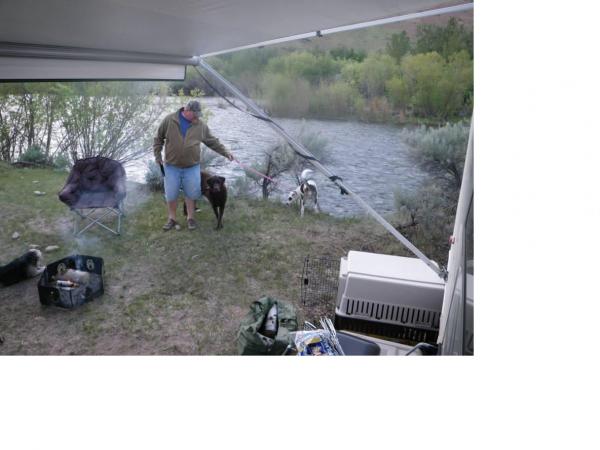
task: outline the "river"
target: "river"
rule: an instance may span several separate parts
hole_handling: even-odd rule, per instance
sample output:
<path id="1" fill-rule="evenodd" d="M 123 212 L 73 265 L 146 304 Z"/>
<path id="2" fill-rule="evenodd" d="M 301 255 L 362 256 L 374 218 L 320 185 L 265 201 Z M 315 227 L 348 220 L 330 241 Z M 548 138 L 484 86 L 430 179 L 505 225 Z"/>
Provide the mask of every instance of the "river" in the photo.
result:
<path id="1" fill-rule="evenodd" d="M 302 130 L 319 133 L 326 140 L 328 157 L 325 165 L 334 173 L 342 178 L 349 187 L 381 214 L 394 212 L 394 191 L 414 191 L 427 178 L 427 173 L 420 169 L 410 155 L 410 149 L 402 139 L 402 128 L 386 125 L 347 121 L 276 119 L 294 137 Z M 235 155 L 242 163 L 249 165 L 260 160 L 264 150 L 278 142 L 279 137 L 267 124 L 240 111 L 217 98 L 203 98 L 201 104 L 211 112 L 208 124 L 211 130 Z M 342 196 L 339 189 L 324 176 L 315 171 L 314 177 L 319 189 L 319 203 L 324 212 L 340 217 L 360 215 L 365 211 L 348 196 Z M 217 157 L 224 163 L 210 170 L 226 177 L 231 185 L 235 178 L 244 176 L 244 171 L 236 164 Z M 126 165 L 128 178 L 134 181 L 144 182 L 146 162 L 154 158 L 149 152 L 147 159 Z M 279 183 L 280 191 L 272 194 L 274 198 L 283 200 L 296 185 L 292 177 L 284 177 Z"/>

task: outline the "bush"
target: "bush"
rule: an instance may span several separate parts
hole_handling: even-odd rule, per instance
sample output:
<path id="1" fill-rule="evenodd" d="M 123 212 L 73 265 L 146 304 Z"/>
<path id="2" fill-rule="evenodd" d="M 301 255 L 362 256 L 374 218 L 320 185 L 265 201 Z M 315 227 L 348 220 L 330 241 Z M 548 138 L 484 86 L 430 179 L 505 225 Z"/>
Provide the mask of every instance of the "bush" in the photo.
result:
<path id="1" fill-rule="evenodd" d="M 450 18 L 446 26 L 442 26 L 430 24 L 419 25 L 417 29 L 417 34 L 414 52 L 419 53 L 437 52 L 445 58 L 449 58 L 453 54 L 462 51 L 467 51 L 471 59 L 473 56 L 473 30 L 465 27 L 462 22 L 458 21 L 454 18 Z"/>
<path id="2" fill-rule="evenodd" d="M 385 95 L 385 82 L 398 73 L 398 67 L 391 56 L 379 54 L 371 54 L 363 62 L 352 62 L 345 65 L 341 72 L 342 78 L 352 86 L 358 89 L 365 97 L 370 98 Z"/>
<path id="3" fill-rule="evenodd" d="M 248 198 L 252 197 L 255 190 L 256 186 L 252 179 L 251 179 L 246 176 L 242 176 L 235 179 L 231 185 L 230 190 L 232 195 L 237 198 Z"/>
<path id="4" fill-rule="evenodd" d="M 352 116 L 355 112 L 355 99 L 360 96 L 358 91 L 347 83 L 343 81 L 339 81 L 331 84 L 323 84 L 316 90 L 315 95 L 311 97 L 309 110 L 311 114 L 317 117 L 332 118 L 338 118 Z"/>
<path id="5" fill-rule="evenodd" d="M 298 181 L 302 171 L 309 166 L 306 160 L 298 155 L 283 139 L 264 151 L 264 157 L 262 161 L 253 165 L 253 169 L 275 180 L 285 173 L 291 173 Z M 318 133 L 308 131 L 302 128 L 296 139 L 318 159 L 322 162 L 326 162 L 328 150 L 327 147 L 327 140 Z M 246 170 L 246 176 L 260 187 L 263 199 L 268 199 L 275 187 L 271 181 L 262 177 L 251 171 Z"/>
<path id="6" fill-rule="evenodd" d="M 410 98 L 406 83 L 401 77 L 396 76 L 386 82 L 386 90 L 388 97 L 390 101 L 394 107 L 404 109 L 407 107 L 409 98 Z"/>
<path id="7" fill-rule="evenodd" d="M 453 233 L 453 225 L 457 202 L 457 197 L 448 194 L 446 190 L 434 183 L 431 183 L 414 192 L 408 193 L 395 192 L 395 204 L 400 222 L 398 227 L 407 238 L 423 251 L 438 261 L 445 261 L 449 249 L 448 237 Z"/>
<path id="8" fill-rule="evenodd" d="M 437 129 L 422 127 L 404 132 L 404 138 L 413 149 L 414 154 L 426 169 L 436 177 L 439 184 L 457 193 L 460 188 L 470 128 L 469 124 L 462 122 L 454 124 L 448 124 Z"/>
<path id="9" fill-rule="evenodd" d="M 276 57 L 270 60 L 267 65 L 267 73 L 284 75 L 290 78 L 299 78 L 304 80 L 313 85 L 317 85 L 323 81 L 326 81 L 331 79 L 340 72 L 343 62 L 335 59 L 326 54 L 315 54 L 304 51 L 296 51 L 283 56 Z"/>
<path id="10" fill-rule="evenodd" d="M 401 69 L 401 75 L 406 87 L 408 94 L 405 100 L 417 116 L 434 117 L 444 120 L 450 119 L 468 111 L 470 107 L 470 100 L 473 88 L 473 63 L 465 51 L 454 55 L 447 61 L 439 54 L 435 52 L 407 56 L 402 60 Z"/>
<path id="11" fill-rule="evenodd" d="M 40 146 L 36 145 L 32 145 L 32 146 L 28 148 L 25 152 L 20 155 L 19 160 L 21 162 L 33 164 L 38 165 L 47 165 L 47 160 L 45 154 Z"/>
<path id="12" fill-rule="evenodd" d="M 68 157 L 63 154 L 59 154 L 55 156 L 54 157 L 52 163 L 53 167 L 58 170 L 65 170 L 70 166 L 70 162 Z"/>
<path id="13" fill-rule="evenodd" d="M 309 109 L 309 104 L 311 93 L 311 89 L 309 83 L 305 80 L 297 78 L 293 79 L 281 74 L 268 74 L 263 81 L 263 92 L 264 98 L 272 115 L 286 117 L 302 117 L 306 115 Z"/>
<path id="14" fill-rule="evenodd" d="M 361 113 L 359 115 L 360 118 L 368 122 L 386 122 L 390 121 L 393 116 L 391 106 L 386 97 L 376 97 L 367 101 L 364 106 Z"/>
<path id="15" fill-rule="evenodd" d="M 164 190 L 163 177 L 159 165 L 154 161 L 149 161 L 147 164 L 147 170 L 145 174 L 145 179 L 146 183 L 150 190 L 159 192 Z"/>

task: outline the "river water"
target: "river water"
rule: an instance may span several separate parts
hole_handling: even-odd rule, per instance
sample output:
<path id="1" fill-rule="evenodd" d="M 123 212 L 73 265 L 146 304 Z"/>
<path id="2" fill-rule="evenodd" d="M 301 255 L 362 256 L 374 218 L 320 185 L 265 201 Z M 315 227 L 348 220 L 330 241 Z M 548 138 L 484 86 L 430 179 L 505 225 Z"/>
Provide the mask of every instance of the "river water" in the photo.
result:
<path id="1" fill-rule="evenodd" d="M 386 125 L 343 121 L 286 119 L 277 119 L 278 123 L 294 137 L 301 131 L 316 132 L 326 140 L 328 158 L 325 164 L 332 172 L 341 177 L 348 186 L 381 214 L 394 212 L 394 191 L 415 191 L 428 175 L 419 168 L 410 155 L 409 148 L 402 138 L 402 128 Z M 202 106 L 210 110 L 209 128 L 242 163 L 249 165 L 262 159 L 265 150 L 279 141 L 278 135 L 265 123 L 244 113 L 216 98 L 202 98 Z M 339 189 L 324 176 L 315 171 L 314 180 L 318 183 L 320 207 L 324 212 L 341 217 L 362 215 L 364 211 L 357 203 L 347 196 L 342 196 Z M 219 157 L 214 161 L 220 164 L 209 171 L 226 177 L 231 186 L 236 178 L 245 176 L 243 169 L 234 163 Z M 129 180 L 144 182 L 146 162 L 154 158 L 150 151 L 146 159 L 126 165 Z M 279 184 L 279 191 L 272 194 L 273 198 L 283 200 L 291 190 L 296 187 L 296 182 L 290 177 L 283 177 Z"/>

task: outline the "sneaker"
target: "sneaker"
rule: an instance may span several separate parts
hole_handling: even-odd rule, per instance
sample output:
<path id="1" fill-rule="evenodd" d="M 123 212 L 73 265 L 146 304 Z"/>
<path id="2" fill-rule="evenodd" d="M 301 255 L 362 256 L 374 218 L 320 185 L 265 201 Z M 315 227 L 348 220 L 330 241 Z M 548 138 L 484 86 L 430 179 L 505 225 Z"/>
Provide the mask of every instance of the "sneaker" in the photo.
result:
<path id="1" fill-rule="evenodd" d="M 162 227 L 164 231 L 168 231 L 174 228 L 177 230 L 181 229 L 180 228 L 179 224 L 174 220 L 173 219 L 169 219 L 166 224 Z"/>
<path id="2" fill-rule="evenodd" d="M 190 230 L 195 230 L 197 227 L 197 222 L 193 219 L 188 219 L 187 222 L 189 231 Z"/>

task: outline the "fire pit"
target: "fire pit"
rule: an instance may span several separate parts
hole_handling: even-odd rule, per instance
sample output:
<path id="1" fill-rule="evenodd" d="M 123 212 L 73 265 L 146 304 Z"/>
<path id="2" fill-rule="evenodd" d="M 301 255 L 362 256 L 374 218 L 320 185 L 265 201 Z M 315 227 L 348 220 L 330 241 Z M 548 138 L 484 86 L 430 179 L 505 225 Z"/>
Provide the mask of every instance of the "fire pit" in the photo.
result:
<path id="1" fill-rule="evenodd" d="M 103 258 L 83 255 L 72 255 L 47 265 L 38 283 L 38 290 L 40 301 L 43 305 L 49 305 L 67 308 L 73 308 L 90 301 L 104 293 L 103 278 Z"/>

